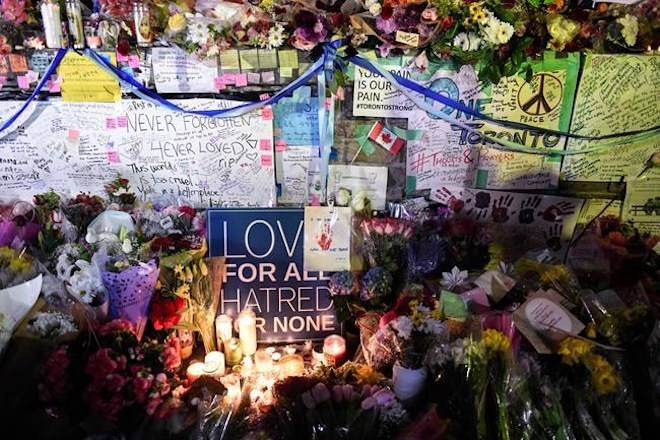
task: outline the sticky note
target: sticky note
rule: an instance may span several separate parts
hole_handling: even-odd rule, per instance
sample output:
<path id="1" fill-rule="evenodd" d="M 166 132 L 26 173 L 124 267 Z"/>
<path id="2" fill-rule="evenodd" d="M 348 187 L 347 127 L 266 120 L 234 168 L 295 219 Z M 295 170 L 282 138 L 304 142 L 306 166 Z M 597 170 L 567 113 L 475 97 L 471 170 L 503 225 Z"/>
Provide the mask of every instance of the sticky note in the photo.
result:
<path id="1" fill-rule="evenodd" d="M 116 128 L 116 119 L 114 118 L 106 118 L 106 129 L 112 129 Z"/>
<path id="2" fill-rule="evenodd" d="M 126 116 L 121 116 L 117 117 L 117 127 L 122 128 L 126 128 L 128 125 L 128 121 Z"/>
<path id="3" fill-rule="evenodd" d="M 273 115 L 272 108 L 269 106 L 262 108 L 262 118 L 265 120 L 271 120 L 273 119 Z"/>
<path id="4" fill-rule="evenodd" d="M 278 67 L 277 62 L 277 54 L 276 50 L 260 49 L 258 51 L 259 61 L 259 65 L 261 70 L 270 69 L 275 69 Z"/>
<path id="5" fill-rule="evenodd" d="M 242 87 L 247 86 L 248 83 L 247 74 L 243 73 L 239 74 L 235 74 L 235 83 L 236 87 Z"/>
<path id="6" fill-rule="evenodd" d="M 27 75 L 21 75 L 16 78 L 18 86 L 21 89 L 26 90 L 30 88 L 30 83 L 28 78 Z"/>
<path id="7" fill-rule="evenodd" d="M 119 155 L 117 151 L 108 151 L 107 154 L 108 162 L 111 163 L 120 163 L 120 160 Z"/>
<path id="8" fill-rule="evenodd" d="M 36 72 L 32 70 L 28 70 L 26 74 L 27 80 L 28 78 L 29 83 L 33 83 L 38 81 L 39 77 L 39 74 Z"/>
<path id="9" fill-rule="evenodd" d="M 126 63 L 129 61 L 129 56 L 127 55 L 122 54 L 118 52 L 117 51 L 116 56 L 117 62 Z"/>
<path id="10" fill-rule="evenodd" d="M 265 151 L 270 151 L 272 148 L 272 141 L 269 139 L 261 139 L 260 142 L 260 150 Z"/>
<path id="11" fill-rule="evenodd" d="M 79 130 L 73 129 L 69 129 L 68 132 L 68 138 L 74 140 L 79 138 L 80 137 L 80 133 Z"/>
<path id="12" fill-rule="evenodd" d="M 21 54 L 9 54 L 8 57 L 11 68 L 14 73 L 27 72 L 28 69 L 27 60 L 25 56 Z"/>
<path id="13" fill-rule="evenodd" d="M 270 155 L 265 155 L 261 157 L 261 165 L 265 167 L 271 167 L 272 165 L 272 156 Z"/>
<path id="14" fill-rule="evenodd" d="M 286 77 L 289 78 L 293 76 L 293 69 L 289 67 L 283 67 L 281 68 L 280 69 L 280 74 L 282 77 Z"/>
<path id="15" fill-rule="evenodd" d="M 287 146 L 286 142 L 282 140 L 278 140 L 275 144 L 275 150 L 278 152 L 282 152 L 287 150 Z"/>
<path id="16" fill-rule="evenodd" d="M 290 49 L 285 50 L 279 50 L 278 53 L 279 64 L 280 68 L 285 68 L 296 69 L 299 67 L 298 54 L 297 50 Z"/>
<path id="17" fill-rule="evenodd" d="M 242 71 L 251 70 L 255 70 L 259 68 L 259 58 L 257 49 L 249 49 L 247 50 L 240 50 L 239 52 L 240 62 L 240 66 Z"/>
<path id="18" fill-rule="evenodd" d="M 51 75 L 51 76 L 48 82 L 48 89 L 50 93 L 58 93 L 60 92 L 60 88 L 61 80 L 57 75 Z"/>
<path id="19" fill-rule="evenodd" d="M 320 198 L 317 194 L 313 194 L 311 195 L 310 196 L 310 204 L 313 206 L 320 206 Z"/>
<path id="20" fill-rule="evenodd" d="M 226 89 L 226 85 L 224 79 L 224 77 L 217 77 L 214 79 L 214 83 L 216 90 L 222 90 Z"/>
<path id="21" fill-rule="evenodd" d="M 220 68 L 222 71 L 233 70 L 239 71 L 240 67 L 240 60 L 238 51 L 235 49 L 229 49 L 220 52 Z"/>
<path id="22" fill-rule="evenodd" d="M 275 82 L 275 72 L 271 71 L 266 71 L 268 72 L 262 72 L 261 75 L 262 82 L 267 84 L 271 84 Z"/>
<path id="23" fill-rule="evenodd" d="M 227 85 L 231 84 L 235 84 L 236 80 L 236 74 L 231 74 L 227 73 L 222 75 L 223 80 Z"/>
<path id="24" fill-rule="evenodd" d="M 121 96 L 121 90 L 116 79 L 96 65 L 96 63 L 87 57 L 79 55 L 70 50 L 62 60 L 58 70 L 58 75 L 62 78 L 61 91 L 63 101 L 76 102 L 116 102 L 120 100 Z M 111 63 L 115 64 L 115 52 L 104 56 L 109 57 Z"/>
<path id="25" fill-rule="evenodd" d="M 131 68 L 135 69 L 140 67 L 140 59 L 138 55 L 130 55 L 128 58 L 128 63 Z"/>
<path id="26" fill-rule="evenodd" d="M 6 84 L 7 81 L 7 77 L 5 76 L 0 76 L 0 85 L 2 85 Z"/>
<path id="27" fill-rule="evenodd" d="M 248 83 L 253 84 L 259 84 L 261 81 L 261 76 L 259 73 L 249 72 L 251 73 L 247 73 L 247 79 Z"/>
<path id="28" fill-rule="evenodd" d="M 259 97 L 260 101 L 264 101 L 269 99 L 270 97 L 271 96 L 267 93 L 266 93 L 259 95 Z"/>

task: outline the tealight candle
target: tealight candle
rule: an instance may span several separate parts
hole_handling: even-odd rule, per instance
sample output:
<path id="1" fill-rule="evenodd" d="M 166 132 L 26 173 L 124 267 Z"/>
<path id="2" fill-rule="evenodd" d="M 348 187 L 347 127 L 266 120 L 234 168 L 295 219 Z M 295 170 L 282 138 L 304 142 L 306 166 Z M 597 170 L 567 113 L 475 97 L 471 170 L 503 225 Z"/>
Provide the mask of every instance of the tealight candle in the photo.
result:
<path id="1" fill-rule="evenodd" d="M 205 363 L 199 362 L 192 362 L 188 367 L 186 371 L 186 375 L 189 382 L 191 383 L 195 381 L 204 375 L 205 369 Z"/>
<path id="2" fill-rule="evenodd" d="M 245 356 L 242 362 L 241 369 L 241 376 L 244 377 L 249 377 L 252 373 L 254 369 L 254 363 L 251 357 L 249 356 Z"/>
<path id="3" fill-rule="evenodd" d="M 217 317 L 215 321 L 217 344 L 219 348 L 221 346 L 221 342 L 225 343 L 232 338 L 232 318 L 226 314 L 222 314 Z"/>
<path id="4" fill-rule="evenodd" d="M 256 369 L 258 373 L 271 373 L 273 366 L 271 354 L 269 354 L 267 350 L 261 349 L 256 351 L 255 356 L 255 361 Z"/>
<path id="5" fill-rule="evenodd" d="M 223 353 L 216 351 L 210 351 L 205 357 L 204 366 L 205 364 L 204 373 L 215 376 L 220 376 L 224 375 L 225 369 L 225 357 Z"/>
<path id="6" fill-rule="evenodd" d="M 323 348 L 323 353 L 327 364 L 332 365 L 339 365 L 344 359 L 346 352 L 346 346 L 345 339 L 338 335 L 331 335 L 325 338 Z"/>
<path id="7" fill-rule="evenodd" d="M 231 338 L 224 344 L 225 358 L 228 365 L 232 366 L 240 364 L 243 357 L 243 354 L 239 340 L 236 338 Z"/>
<path id="8" fill-rule="evenodd" d="M 242 350 L 244 355 L 251 356 L 256 352 L 257 346 L 256 317 L 253 311 L 249 309 L 246 309 L 239 314 L 238 319 L 239 336 Z"/>
<path id="9" fill-rule="evenodd" d="M 282 356 L 278 364 L 279 366 L 280 377 L 285 378 L 291 376 L 301 376 L 304 371 L 304 362 L 302 356 L 295 354 L 289 354 Z"/>

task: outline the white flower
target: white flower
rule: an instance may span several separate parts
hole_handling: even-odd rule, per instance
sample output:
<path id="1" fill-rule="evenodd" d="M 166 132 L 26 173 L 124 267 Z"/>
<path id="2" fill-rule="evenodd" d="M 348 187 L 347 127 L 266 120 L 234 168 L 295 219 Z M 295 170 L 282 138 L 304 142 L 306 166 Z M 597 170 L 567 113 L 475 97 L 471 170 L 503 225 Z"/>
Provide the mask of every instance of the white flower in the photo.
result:
<path id="1" fill-rule="evenodd" d="M 499 44 L 506 44 L 510 40 L 514 33 L 514 29 L 512 25 L 506 22 L 500 22 L 500 23 L 497 29 L 497 40 Z"/>
<path id="2" fill-rule="evenodd" d="M 370 206 L 370 201 L 368 192 L 364 191 L 360 191 L 352 198 L 351 205 L 352 209 L 356 212 L 362 212 Z"/>
<path id="3" fill-rule="evenodd" d="M 133 251 L 133 247 L 131 242 L 130 239 L 127 238 L 123 240 L 121 248 L 124 253 L 127 254 L 131 253 Z"/>
<path id="4" fill-rule="evenodd" d="M 267 44 L 270 49 L 279 47 L 283 45 L 286 39 L 285 31 L 283 26 L 279 22 L 269 29 L 268 34 L 268 39 Z"/>
<path id="5" fill-rule="evenodd" d="M 413 330 L 414 326 L 412 321 L 409 317 L 405 316 L 399 316 L 399 317 L 390 322 L 390 324 L 400 337 L 404 339 L 409 339 Z"/>
<path id="6" fill-rule="evenodd" d="M 622 35 L 627 46 L 634 46 L 636 43 L 639 28 L 638 27 L 638 18 L 629 14 L 626 15 L 617 19 L 617 23 L 622 25 L 621 35 Z"/>
<path id="7" fill-rule="evenodd" d="M 423 322 L 421 330 L 425 333 L 433 335 L 440 335 L 446 331 L 446 327 L 441 321 L 434 319 L 427 319 Z"/>
<path id="8" fill-rule="evenodd" d="M 462 272 L 458 267 L 454 266 L 451 272 L 443 272 L 442 274 L 443 280 L 441 281 L 441 285 L 446 288 L 450 290 L 460 286 L 467 281 L 468 277 L 468 272 L 464 270 Z"/>
<path id="9" fill-rule="evenodd" d="M 471 32 L 469 33 L 462 32 L 455 36 L 453 42 L 453 46 L 459 48 L 464 51 L 473 51 L 478 50 L 480 46 L 482 41 L 477 34 Z"/>
<path id="10" fill-rule="evenodd" d="M 197 13 L 198 14 L 185 14 L 189 22 L 186 37 L 188 41 L 192 43 L 201 45 L 207 42 L 209 38 L 209 23 L 208 19 L 201 14 Z"/>
<path id="11" fill-rule="evenodd" d="M 377 0 L 366 0 L 365 2 L 365 6 L 367 9 L 371 6 L 375 4 L 377 4 L 380 2 Z"/>
<path id="12" fill-rule="evenodd" d="M 514 29 L 512 25 L 508 23 L 499 20 L 493 16 L 482 29 L 485 39 L 490 43 L 494 45 L 499 45 L 507 43 L 514 33 Z"/>
<path id="13" fill-rule="evenodd" d="M 69 279 L 67 289 L 70 293 L 85 303 L 89 304 L 93 302 L 96 297 L 104 288 L 100 277 L 96 276 L 90 263 L 84 260 L 78 260 L 75 264 L 79 269 Z"/>
<path id="14" fill-rule="evenodd" d="M 343 207 L 348 206 L 351 201 L 351 196 L 350 191 L 344 188 L 340 188 L 335 194 L 335 202 L 337 206 L 341 206 Z"/>
<path id="15" fill-rule="evenodd" d="M 374 16 L 378 16 L 380 15 L 382 10 L 382 6 L 378 3 L 375 3 L 368 7 L 369 12 Z"/>
<path id="16" fill-rule="evenodd" d="M 55 338 L 71 333 L 76 332 L 77 328 L 73 320 L 72 316 L 63 314 L 58 312 L 44 312 L 38 313 L 31 319 L 28 325 L 28 330 L 32 333 L 44 339 Z"/>

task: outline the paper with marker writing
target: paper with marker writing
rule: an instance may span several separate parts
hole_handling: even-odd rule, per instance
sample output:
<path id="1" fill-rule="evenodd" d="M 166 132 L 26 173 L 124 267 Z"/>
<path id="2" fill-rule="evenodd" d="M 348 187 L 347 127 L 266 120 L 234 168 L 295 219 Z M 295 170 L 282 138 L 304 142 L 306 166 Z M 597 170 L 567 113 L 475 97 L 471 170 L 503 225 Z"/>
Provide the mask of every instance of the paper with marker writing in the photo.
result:
<path id="1" fill-rule="evenodd" d="M 280 68 L 295 69 L 299 68 L 298 53 L 296 50 L 290 49 L 280 50 L 279 49 L 278 54 L 279 64 Z"/>
<path id="2" fill-rule="evenodd" d="M 247 49 L 239 51 L 241 71 L 255 70 L 259 69 L 259 55 L 257 49 Z"/>
<path id="3" fill-rule="evenodd" d="M 576 134 L 596 136 L 650 128 L 660 125 L 660 55 L 633 55 L 629 54 L 603 55 L 588 54 L 586 58 L 575 102 L 571 131 Z M 603 152 L 565 157 L 562 172 L 566 180 L 589 181 L 619 181 L 621 177 L 634 178 L 645 168 L 645 163 L 653 153 L 660 151 L 660 136 L 656 133 L 633 139 L 620 138 Z M 574 139 L 570 139 L 566 148 L 578 150 L 600 144 L 598 142 Z M 644 176 L 648 178 L 660 178 L 660 167 L 646 170 Z"/>
<path id="4" fill-rule="evenodd" d="M 105 184 L 119 173 L 127 178 L 140 199 L 147 200 L 157 195 L 171 195 L 197 207 L 220 206 L 275 206 L 274 166 L 264 166 L 272 152 L 260 149 L 261 140 L 272 140 L 272 121 L 264 119 L 257 111 L 233 118 L 210 118 L 173 112 L 142 100 L 125 100 L 118 104 L 101 103 L 39 102 L 34 104 L 34 110 L 23 114 L 17 122 L 23 129 L 0 140 L 0 193 L 9 193 L 28 199 L 50 187 L 72 192 L 102 193 Z M 238 102 L 206 99 L 175 100 L 176 104 L 192 110 L 234 106 Z M 15 113 L 21 102 L 6 101 L 0 109 L 0 122 Z"/>
<path id="5" fill-rule="evenodd" d="M 388 167 L 374 166 L 342 165 L 330 165 L 328 173 L 328 194 L 332 194 L 343 188 L 349 190 L 354 196 L 363 191 L 370 200 L 372 209 L 379 210 L 385 209 L 386 202 Z"/>
<path id="6" fill-rule="evenodd" d="M 337 271 L 350 270 L 351 219 L 352 211 L 350 207 L 316 207 L 306 206 L 305 210 L 304 227 L 304 271 Z"/>
<path id="7" fill-rule="evenodd" d="M 170 48 L 153 48 L 152 53 L 152 62 L 154 78 L 154 82 L 159 93 L 211 93 L 216 91 L 215 79 L 218 75 L 217 58 L 213 57 L 201 60 L 176 47 Z"/>
<path id="8" fill-rule="evenodd" d="M 318 149 L 314 150 L 311 146 L 287 146 L 287 148 L 281 151 L 276 151 L 275 155 L 276 159 L 276 179 L 281 188 L 281 193 L 278 197 L 278 203 L 282 204 L 299 205 L 303 205 L 308 201 L 309 195 L 309 173 L 312 162 L 318 155 Z"/>
<path id="9" fill-rule="evenodd" d="M 656 235 L 660 235 L 660 177 L 653 179 L 648 179 L 632 180 L 626 183 L 626 192 L 623 207 L 623 221 L 632 221 L 634 225 L 639 231 Z"/>
<path id="10" fill-rule="evenodd" d="M 274 124 L 277 135 L 276 140 L 282 139 L 288 145 L 319 145 L 318 110 L 318 101 L 316 97 L 306 99 L 298 100 L 291 98 L 283 98 L 278 103 L 273 106 L 274 118 Z"/>
<path id="11" fill-rule="evenodd" d="M 529 194 L 501 191 L 493 191 L 451 186 L 443 186 L 431 191 L 430 196 L 431 200 L 445 204 L 456 214 L 469 217 L 479 222 L 488 223 L 493 234 L 499 241 L 516 243 L 516 251 L 521 254 L 528 250 L 545 249 L 554 257 L 563 259 L 572 236 L 583 203 L 582 199 L 534 194 Z"/>
<path id="12" fill-rule="evenodd" d="M 73 51 L 69 51 L 62 60 L 57 70 L 58 74 L 62 81 L 60 87 L 63 101 L 76 102 L 118 102 L 121 98 L 121 91 L 118 82 L 111 76 L 100 68 L 95 62 L 84 56 L 79 55 Z M 116 65 L 116 53 L 110 53 L 100 55 L 108 58 L 112 64 Z"/>
<path id="13" fill-rule="evenodd" d="M 276 50 L 258 49 L 258 55 L 259 65 L 261 70 L 268 69 L 276 69 L 278 65 L 277 52 Z"/>

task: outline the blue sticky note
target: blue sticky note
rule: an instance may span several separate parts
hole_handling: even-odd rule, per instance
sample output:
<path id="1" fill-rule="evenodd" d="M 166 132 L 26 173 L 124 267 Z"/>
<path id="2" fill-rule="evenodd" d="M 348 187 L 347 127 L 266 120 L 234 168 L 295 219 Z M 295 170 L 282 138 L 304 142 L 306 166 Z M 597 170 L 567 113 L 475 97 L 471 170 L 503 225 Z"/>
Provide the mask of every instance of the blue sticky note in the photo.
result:
<path id="1" fill-rule="evenodd" d="M 274 128 L 278 134 L 275 138 L 276 141 L 284 141 L 287 145 L 296 146 L 319 146 L 318 103 L 317 98 L 303 99 L 284 98 L 273 106 L 274 120 Z"/>

